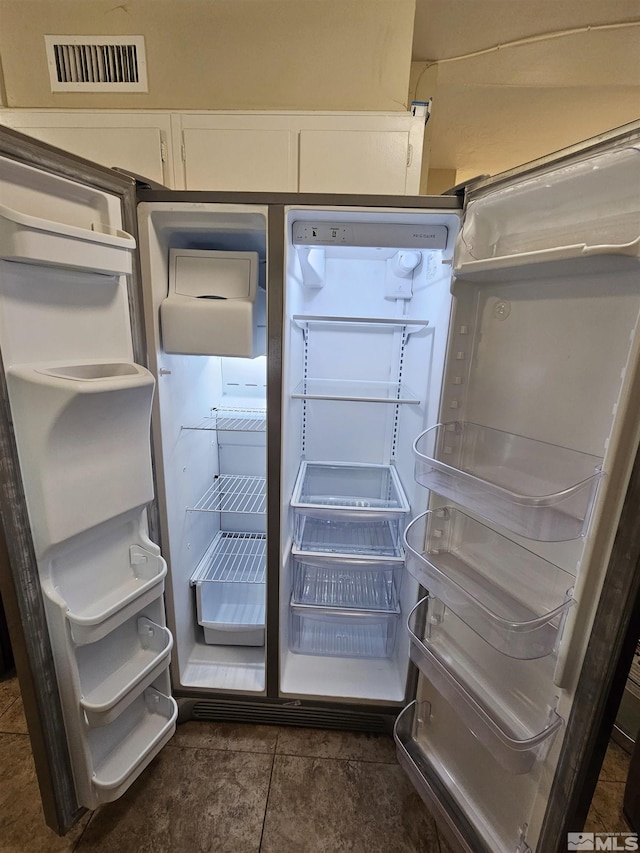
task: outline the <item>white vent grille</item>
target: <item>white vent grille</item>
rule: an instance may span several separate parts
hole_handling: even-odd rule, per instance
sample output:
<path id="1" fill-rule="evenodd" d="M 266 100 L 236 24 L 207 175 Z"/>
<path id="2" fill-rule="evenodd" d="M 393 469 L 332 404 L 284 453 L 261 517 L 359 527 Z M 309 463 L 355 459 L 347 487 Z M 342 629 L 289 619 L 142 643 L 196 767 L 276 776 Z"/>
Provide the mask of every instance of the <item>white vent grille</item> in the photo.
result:
<path id="1" fill-rule="evenodd" d="M 144 36 L 44 36 L 52 91 L 116 91 L 121 92 L 148 91 Z"/>

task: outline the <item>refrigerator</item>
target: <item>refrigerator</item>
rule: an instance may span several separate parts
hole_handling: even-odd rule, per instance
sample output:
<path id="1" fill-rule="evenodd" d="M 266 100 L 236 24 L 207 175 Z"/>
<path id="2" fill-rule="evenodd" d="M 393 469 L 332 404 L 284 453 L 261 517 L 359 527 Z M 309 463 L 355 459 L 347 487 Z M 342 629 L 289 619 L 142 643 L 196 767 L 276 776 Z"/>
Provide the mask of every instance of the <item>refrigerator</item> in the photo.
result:
<path id="1" fill-rule="evenodd" d="M 399 761 L 454 848 L 469 853 L 567 850 L 567 832 L 581 829 L 636 638 L 640 418 L 640 125 L 632 125 L 446 196 L 417 198 L 170 191 L 65 154 L 7 129 L 0 132 L 1 513 L 6 550 L 0 574 L 47 822 L 64 833 L 82 811 L 121 796 L 171 738 L 179 719 L 230 720 L 394 732 Z"/>

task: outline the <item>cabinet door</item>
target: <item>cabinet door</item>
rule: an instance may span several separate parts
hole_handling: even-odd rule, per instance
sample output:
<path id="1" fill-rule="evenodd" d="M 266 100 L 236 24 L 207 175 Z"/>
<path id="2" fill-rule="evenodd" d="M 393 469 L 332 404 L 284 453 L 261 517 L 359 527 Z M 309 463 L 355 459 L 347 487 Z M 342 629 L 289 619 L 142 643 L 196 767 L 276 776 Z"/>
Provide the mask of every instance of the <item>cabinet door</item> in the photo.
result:
<path id="1" fill-rule="evenodd" d="M 302 129 L 300 136 L 300 172 L 299 191 L 304 192 L 323 192 L 373 194 L 405 194 L 408 162 L 410 158 L 409 133 L 405 131 L 342 130 L 338 129 L 322 130 Z"/>
<path id="2" fill-rule="evenodd" d="M 118 167 L 171 187 L 173 186 L 172 166 L 168 153 L 169 129 L 170 123 L 168 115 L 144 114 L 85 113 L 81 112 L 67 113 L 49 112 L 21 113 L 6 111 L 0 117 L 0 121 L 17 130 L 76 155 L 108 167 Z"/>

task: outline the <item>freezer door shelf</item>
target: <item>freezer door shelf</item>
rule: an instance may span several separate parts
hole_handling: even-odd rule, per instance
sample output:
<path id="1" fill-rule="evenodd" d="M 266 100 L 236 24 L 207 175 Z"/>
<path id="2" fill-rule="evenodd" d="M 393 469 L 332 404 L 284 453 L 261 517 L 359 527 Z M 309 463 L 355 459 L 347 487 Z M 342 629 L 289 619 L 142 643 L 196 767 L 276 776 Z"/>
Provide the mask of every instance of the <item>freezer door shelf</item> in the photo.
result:
<path id="1" fill-rule="evenodd" d="M 295 653 L 334 657 L 373 658 L 389 658 L 393 654 L 400 611 L 399 607 L 392 612 L 356 610 L 341 610 L 298 603 L 292 596 L 290 604 L 290 650 Z"/>
<path id="2" fill-rule="evenodd" d="M 140 694 L 133 703 L 109 725 L 89 730 L 87 735 L 92 763 L 91 781 L 96 804 L 110 802 L 118 798 L 174 734 L 178 710 L 175 700 L 150 687 Z"/>
<path id="3" fill-rule="evenodd" d="M 575 601 L 570 597 L 574 578 L 559 568 L 454 508 L 446 508 L 421 514 L 409 524 L 404 534 L 407 570 L 426 589 L 445 604 L 481 637 L 505 655 L 522 659 L 535 659 L 551 654 L 557 646 L 567 611 Z"/>
<path id="4" fill-rule="evenodd" d="M 191 585 L 195 586 L 198 621 L 204 631 L 205 640 L 208 644 L 258 646 L 264 645 L 266 596 L 266 535 L 257 533 L 240 533 L 220 531 L 207 550 L 191 578 Z"/>
<path id="5" fill-rule="evenodd" d="M 95 659 L 93 647 L 83 659 L 83 665 L 79 665 L 81 698 L 80 703 L 88 723 L 93 726 L 101 726 L 112 722 L 135 698 L 140 692 L 151 684 L 169 664 L 173 642 L 170 631 L 143 616 L 135 620 L 135 646 L 130 637 L 123 637 L 121 646 L 117 638 L 109 637 L 104 642 L 110 646 L 103 650 L 106 654 L 101 655 L 99 663 Z M 124 634 L 134 634 L 130 630 Z"/>
<path id="6" fill-rule="evenodd" d="M 457 618 L 451 614 L 444 616 L 439 612 L 439 602 L 426 598 L 416 605 L 409 617 L 410 657 L 432 685 L 444 696 L 467 726 L 507 771 L 514 774 L 528 773 L 536 762 L 545 757 L 556 733 L 565 722 L 545 701 L 544 695 L 526 696 L 526 673 L 519 674 L 516 669 L 531 663 L 500 659 L 499 653 L 475 648 L 469 636 L 466 645 L 456 644 L 455 638 L 439 628 L 445 628 L 448 620 Z M 432 641 L 419 638 L 425 632 L 432 635 Z M 512 686 L 512 693 L 505 685 Z"/>
<path id="7" fill-rule="evenodd" d="M 435 426 L 420 434 L 414 442 L 415 478 L 418 483 L 521 536 L 540 541 L 563 541 L 582 537 L 586 532 L 598 482 L 601 476 L 602 458 L 473 423 L 453 422 Z"/>
<path id="8" fill-rule="evenodd" d="M 0 257 L 10 261 L 80 270 L 111 276 L 132 273 L 132 254 L 136 244 L 134 238 L 125 232 L 96 223 L 91 230 L 32 216 L 0 205 Z"/>
<path id="9" fill-rule="evenodd" d="M 374 560 L 346 555 L 310 556 L 292 548 L 293 581 L 293 598 L 299 604 L 346 609 L 376 610 L 389 612 L 397 610 L 399 590 L 402 576 L 402 563 Z"/>

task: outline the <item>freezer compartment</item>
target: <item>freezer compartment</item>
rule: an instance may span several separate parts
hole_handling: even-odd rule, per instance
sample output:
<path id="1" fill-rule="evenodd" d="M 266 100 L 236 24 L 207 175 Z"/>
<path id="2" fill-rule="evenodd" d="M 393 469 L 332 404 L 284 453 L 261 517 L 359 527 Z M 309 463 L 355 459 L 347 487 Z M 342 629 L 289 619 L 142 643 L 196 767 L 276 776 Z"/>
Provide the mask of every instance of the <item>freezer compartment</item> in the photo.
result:
<path id="1" fill-rule="evenodd" d="M 507 771 L 514 774 L 528 773 L 536 761 L 543 759 L 564 721 L 554 710 L 555 700 L 552 695 L 545 696 L 532 670 L 537 664 L 507 659 L 477 639 L 451 611 L 444 614 L 441 602 L 428 597 L 417 604 L 408 618 L 411 659 L 436 689 L 444 696 L 467 726 Z"/>
<path id="2" fill-rule="evenodd" d="M 296 515 L 311 518 L 337 521 L 378 522 L 391 519 L 400 520 L 409 513 L 410 508 L 395 467 L 389 465 L 357 464 L 330 462 L 310 462 L 302 461 L 290 504 Z"/>
<path id="3" fill-rule="evenodd" d="M 524 537 L 542 541 L 562 541 L 582 537 L 586 532 L 598 482 L 602 474 L 601 469 L 602 459 L 582 452 L 471 423 L 454 422 L 435 426 L 422 433 L 414 442 L 415 478 L 419 484 Z"/>
<path id="4" fill-rule="evenodd" d="M 289 647 L 292 652 L 309 655 L 361 658 L 390 658 L 393 652 L 400 610 L 398 606 L 393 612 L 353 610 L 337 610 L 297 603 L 292 597 L 290 608 Z"/>
<path id="5" fill-rule="evenodd" d="M 191 578 L 191 584 L 195 587 L 198 622 L 203 627 L 205 642 L 214 645 L 263 646 L 265 630 L 266 574 L 266 535 L 254 533 L 240 533 L 221 531 L 216 536 Z"/>
<path id="6" fill-rule="evenodd" d="M 557 647 L 568 608 L 574 603 L 571 594 L 574 580 L 571 575 L 456 509 L 445 508 L 421 514 L 408 525 L 404 535 L 406 547 L 406 566 L 411 575 L 426 589 L 446 605 L 481 637 L 504 655 L 521 659 L 535 659 L 551 654 Z"/>
<path id="7" fill-rule="evenodd" d="M 92 763 L 91 778 L 96 804 L 111 802 L 119 797 L 156 755 L 173 734 L 178 711 L 176 701 L 150 686 L 110 725 L 88 730 L 88 740 Z"/>
<path id="8" fill-rule="evenodd" d="M 172 637 L 168 629 L 153 622 L 145 616 L 137 616 L 128 620 L 119 631 L 113 632 L 98 643 L 80 647 L 76 650 L 81 698 L 80 703 L 88 723 L 94 726 L 106 725 L 116 718 L 133 700 L 140 690 L 150 685 L 169 664 L 173 642 Z"/>
<path id="9" fill-rule="evenodd" d="M 26 214 L 0 205 L 0 258 L 10 261 L 57 267 L 115 276 L 132 273 L 132 254 L 136 245 L 134 238 L 126 232 L 97 223 L 93 225 L 91 230 Z"/>
<path id="10" fill-rule="evenodd" d="M 505 773 L 475 738 L 473 733 L 460 727 L 457 715 L 449 703 L 422 701 L 413 701 L 397 717 L 394 730 L 398 762 L 407 773 L 417 791 L 457 850 L 467 853 L 509 853 L 529 851 L 526 839 L 532 801 L 538 786 L 533 774 L 514 776 Z"/>
<path id="11" fill-rule="evenodd" d="M 402 563 L 380 562 L 338 555 L 325 557 L 306 555 L 294 548 L 292 552 L 293 578 L 293 600 L 299 604 L 312 605 L 339 609 L 352 608 L 368 610 L 395 611 L 398 605 L 398 597 L 403 567 Z"/>
<path id="12" fill-rule="evenodd" d="M 311 518 L 299 514 L 295 516 L 294 535 L 297 550 L 305 554 L 329 554 L 356 555 L 380 559 L 387 558 L 395 561 L 404 559 L 401 524 L 399 519 L 376 522 L 352 522 L 336 521 L 330 518 Z"/>

